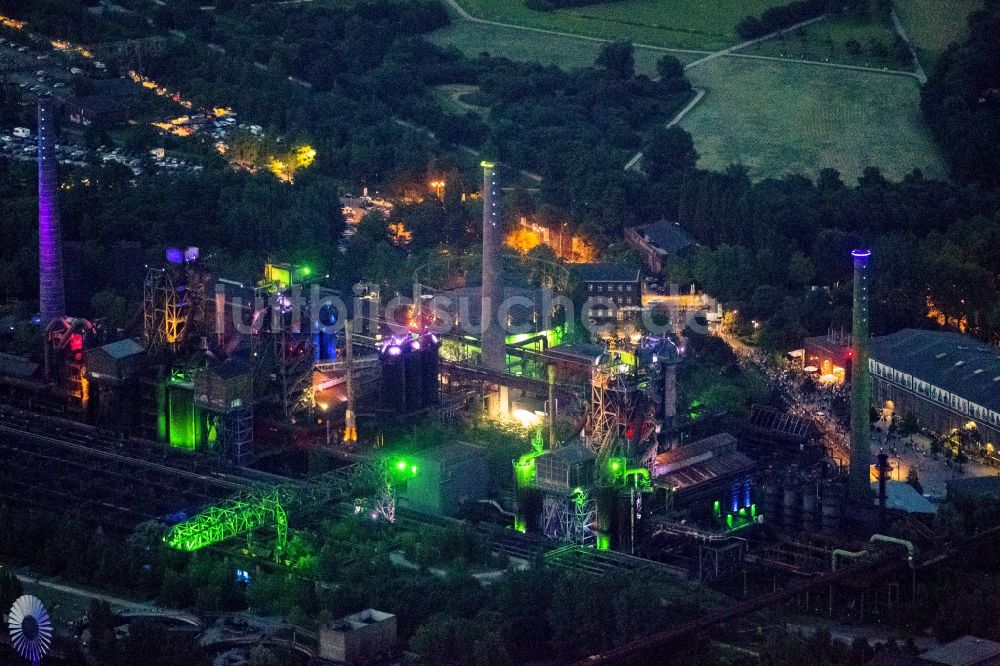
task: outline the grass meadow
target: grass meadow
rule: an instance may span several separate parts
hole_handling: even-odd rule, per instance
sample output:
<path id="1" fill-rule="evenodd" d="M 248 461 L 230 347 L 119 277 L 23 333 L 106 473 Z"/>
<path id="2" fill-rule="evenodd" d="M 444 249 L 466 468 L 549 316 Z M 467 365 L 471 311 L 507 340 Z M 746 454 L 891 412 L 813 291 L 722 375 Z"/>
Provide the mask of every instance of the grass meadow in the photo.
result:
<path id="1" fill-rule="evenodd" d="M 603 42 L 568 36 L 544 34 L 512 28 L 493 26 L 455 19 L 452 24 L 429 35 L 430 40 L 443 46 L 452 45 L 470 57 L 483 52 L 522 61 L 535 61 L 545 64 L 552 64 L 569 69 L 593 65 Z M 655 76 L 655 63 L 664 55 L 664 51 L 636 47 L 635 54 L 637 72 Z M 685 63 L 699 58 L 698 54 L 670 53 Z"/>
<path id="2" fill-rule="evenodd" d="M 878 22 L 846 16 L 832 16 L 818 22 L 754 45 L 742 52 L 753 54 L 795 59 L 823 61 L 845 64 L 913 71 L 911 58 L 899 59 L 893 49 L 895 34 L 891 28 Z M 852 39 L 861 47 L 852 49 L 847 46 Z"/>
<path id="3" fill-rule="evenodd" d="M 523 0 L 457 0 L 466 11 L 477 17 L 496 21 L 602 38 L 626 38 L 635 42 L 665 47 L 707 50 L 716 50 L 740 42 L 734 27 L 747 15 L 758 15 L 769 7 L 785 4 L 785 0 L 626 0 L 598 3 L 548 12 L 533 11 L 525 7 Z"/>
<path id="4" fill-rule="evenodd" d="M 917 46 L 918 54 L 925 68 L 930 74 L 937 60 L 951 42 L 960 41 L 966 35 L 967 17 L 972 11 L 983 8 L 983 0 L 895 0 L 896 10 L 910 37 Z"/>
<path id="5" fill-rule="evenodd" d="M 866 166 L 878 166 L 886 177 L 898 179 L 918 167 L 928 176 L 945 177 L 946 171 L 920 113 L 918 83 L 914 78 L 801 64 L 733 58 L 719 58 L 688 71 L 689 80 L 708 91 L 702 101 L 679 124 L 691 133 L 701 157 L 699 166 L 720 170 L 732 163 L 743 163 L 754 179 L 797 172 L 814 177 L 824 167 L 838 169 L 845 181 L 852 184 Z"/>

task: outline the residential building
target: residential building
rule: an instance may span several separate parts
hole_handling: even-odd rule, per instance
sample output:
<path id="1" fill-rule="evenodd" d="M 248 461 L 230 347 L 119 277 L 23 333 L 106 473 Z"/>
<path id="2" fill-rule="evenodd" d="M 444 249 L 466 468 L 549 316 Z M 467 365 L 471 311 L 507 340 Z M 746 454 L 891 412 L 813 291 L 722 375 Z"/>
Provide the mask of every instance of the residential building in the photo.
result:
<path id="1" fill-rule="evenodd" d="M 584 316 L 593 323 L 601 324 L 626 321 L 638 315 L 642 308 L 640 268 L 630 264 L 584 264 L 579 267 L 583 295 L 586 302 Z"/>
<path id="2" fill-rule="evenodd" d="M 688 256 L 697 245 L 694 239 L 676 222 L 661 220 L 653 223 L 649 223 L 626 229 L 625 234 L 626 240 L 635 250 L 639 252 L 647 269 L 654 274 L 660 274 L 668 258 Z"/>

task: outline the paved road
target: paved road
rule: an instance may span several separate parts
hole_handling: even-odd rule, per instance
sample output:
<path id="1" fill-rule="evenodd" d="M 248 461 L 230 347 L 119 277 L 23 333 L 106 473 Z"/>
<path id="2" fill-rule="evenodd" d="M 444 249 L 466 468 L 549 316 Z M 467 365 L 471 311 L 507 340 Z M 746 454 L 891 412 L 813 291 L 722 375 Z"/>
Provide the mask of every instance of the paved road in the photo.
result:
<path id="1" fill-rule="evenodd" d="M 695 90 L 696 94 L 688 103 L 685 107 L 680 110 L 666 126 L 668 128 L 672 127 L 682 120 L 684 116 L 696 106 L 705 95 L 705 89 L 697 88 Z M 637 167 L 644 153 L 640 151 L 629 160 L 624 167 L 626 171 L 631 170 Z"/>
<path id="2" fill-rule="evenodd" d="M 906 44 L 911 54 L 915 72 L 914 74 L 922 85 L 927 82 L 927 75 L 920 61 L 914 44 L 908 35 L 903 24 L 893 8 L 891 15 L 895 32 Z"/>
<path id="3" fill-rule="evenodd" d="M 897 70 L 864 66 L 804 59 L 786 58 L 775 56 L 766 56 L 754 54 L 734 53 L 729 53 L 726 57 L 780 62 L 782 63 L 806 65 L 867 72 L 896 76 L 902 76 L 920 79 L 917 73 L 903 70 Z"/>
<path id="4" fill-rule="evenodd" d="M 194 626 L 203 627 L 202 621 L 192 614 L 159 606 L 151 602 L 127 599 L 64 583 L 59 583 L 34 575 L 17 573 L 17 578 L 44 600 L 44 593 L 39 593 L 36 588 L 43 588 L 82 598 L 107 602 L 114 610 L 122 615 L 132 617 L 156 617 L 172 619 Z"/>
<path id="5" fill-rule="evenodd" d="M 17 578 L 23 583 L 35 587 L 41 587 L 76 596 L 104 601 L 116 608 L 143 608 L 151 610 L 166 610 L 151 603 L 127 599 L 66 584 L 49 581 L 37 576 L 18 573 Z"/>
<path id="6" fill-rule="evenodd" d="M 421 127 L 405 120 L 394 118 L 394 122 L 400 125 L 422 133 L 434 140 L 437 140 L 435 133 L 427 128 Z M 531 180 L 537 183 L 541 183 L 543 179 L 541 175 L 521 169 L 519 173 Z M 458 148 L 475 157 L 479 157 L 481 152 L 470 147 L 458 144 L 457 145 Z"/>
<path id="7" fill-rule="evenodd" d="M 931 499 L 944 499 L 947 492 L 947 482 L 954 479 L 968 478 L 1000 475 L 1000 468 L 982 463 L 971 459 L 961 467 L 949 463 L 942 453 L 935 456 L 930 453 L 930 439 L 921 435 L 914 435 L 906 438 L 897 436 L 887 437 L 887 433 L 875 431 L 876 438 L 871 449 L 876 452 L 880 446 L 890 455 L 890 478 L 894 480 L 905 481 L 910 470 L 915 468 L 925 496 Z"/>
<path id="8" fill-rule="evenodd" d="M 792 63 L 885 74 L 915 77 L 922 82 L 926 81 L 926 77 L 921 66 L 916 72 L 878 68 L 811 60 L 801 60 L 741 53 L 738 51 L 775 37 L 781 34 L 790 32 L 827 18 L 825 14 L 794 25 L 742 43 L 716 51 L 671 48 L 633 42 L 634 47 L 669 53 L 681 53 L 696 54 L 705 56 L 685 65 L 686 70 L 717 58 L 724 57 L 766 60 L 788 63 Z M 490 25 L 602 43 L 612 40 L 565 32 L 501 22 L 476 17 L 464 9 L 457 0 L 446 0 L 447 4 L 461 19 L 485 25 Z"/>
<path id="9" fill-rule="evenodd" d="M 694 61 L 685 65 L 685 70 L 692 68 L 710 61 L 719 57 L 726 56 L 735 52 L 773 38 L 784 33 L 792 32 L 798 29 L 826 19 L 827 15 L 822 13 L 822 15 L 797 23 L 787 28 L 776 30 L 764 35 L 709 54 L 704 57 Z"/>

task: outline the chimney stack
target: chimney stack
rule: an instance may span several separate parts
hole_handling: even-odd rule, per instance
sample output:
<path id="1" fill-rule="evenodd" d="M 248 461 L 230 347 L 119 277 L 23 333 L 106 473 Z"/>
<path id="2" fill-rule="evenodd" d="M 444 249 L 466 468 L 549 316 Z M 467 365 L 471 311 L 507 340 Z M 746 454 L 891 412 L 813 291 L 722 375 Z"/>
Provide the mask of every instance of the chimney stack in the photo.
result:
<path id="1" fill-rule="evenodd" d="M 500 261 L 500 211 L 499 206 L 500 194 L 495 163 L 483 161 L 483 188 L 482 197 L 483 205 L 482 304 L 481 320 L 482 330 L 481 339 L 482 361 L 489 370 L 506 371 L 505 354 L 505 339 L 503 331 L 503 323 L 498 320 L 498 309 L 503 298 L 502 279 L 502 269 Z"/>
<path id="2" fill-rule="evenodd" d="M 888 455 L 881 451 L 877 457 L 878 462 L 877 466 L 879 475 L 878 482 L 878 500 L 880 508 L 884 510 L 886 507 L 887 495 L 886 486 L 889 468 L 888 463 Z"/>
<path id="3" fill-rule="evenodd" d="M 51 99 L 43 99 L 38 102 L 37 112 L 38 132 L 38 153 L 39 261 L 39 301 L 41 321 L 44 328 L 53 320 L 65 314 L 62 247 L 58 200 L 58 188 L 57 163 L 55 155 L 55 123 L 53 105 Z"/>
<path id="4" fill-rule="evenodd" d="M 852 344 L 851 351 L 851 445 L 849 490 L 851 499 L 864 502 L 870 501 L 870 451 L 871 431 L 870 414 L 871 388 L 869 372 L 870 341 L 869 320 L 869 298 L 868 261 L 871 254 L 870 250 L 852 250 L 854 264 Z"/>

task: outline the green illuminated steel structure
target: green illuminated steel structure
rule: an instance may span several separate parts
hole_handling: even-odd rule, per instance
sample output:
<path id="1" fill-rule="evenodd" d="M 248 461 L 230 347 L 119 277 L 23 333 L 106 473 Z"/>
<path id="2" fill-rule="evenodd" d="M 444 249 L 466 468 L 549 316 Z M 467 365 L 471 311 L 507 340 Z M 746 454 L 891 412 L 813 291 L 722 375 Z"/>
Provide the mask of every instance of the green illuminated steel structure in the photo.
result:
<path id="1" fill-rule="evenodd" d="M 262 493 L 251 493 L 240 495 L 208 509 L 189 519 L 173 526 L 163 539 L 168 545 L 179 550 L 192 552 L 243 534 L 249 534 L 259 528 L 272 525 L 276 528 L 275 554 L 284 552 L 287 542 L 287 516 L 281 502 L 279 491 L 275 489 Z"/>
<path id="2" fill-rule="evenodd" d="M 526 515 L 526 506 L 529 501 L 527 495 L 533 491 L 536 477 L 536 466 L 535 459 L 545 453 L 540 425 L 531 439 L 532 451 L 526 453 L 513 461 L 518 498 L 518 509 L 514 521 L 514 529 L 523 533 L 527 531 L 528 519 Z"/>

